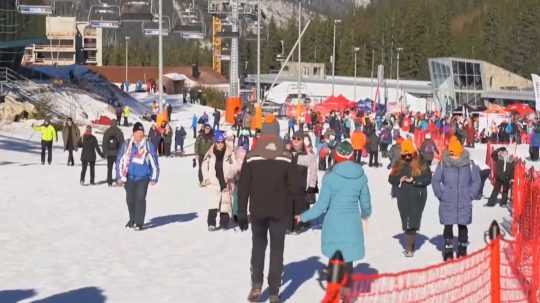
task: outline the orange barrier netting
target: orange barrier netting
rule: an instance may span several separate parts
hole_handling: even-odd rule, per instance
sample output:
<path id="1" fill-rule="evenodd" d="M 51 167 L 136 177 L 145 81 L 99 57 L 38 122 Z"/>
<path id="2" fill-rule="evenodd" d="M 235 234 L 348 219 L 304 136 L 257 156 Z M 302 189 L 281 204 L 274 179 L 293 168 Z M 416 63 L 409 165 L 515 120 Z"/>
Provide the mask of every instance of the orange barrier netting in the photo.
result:
<path id="1" fill-rule="evenodd" d="M 502 302 L 528 302 L 522 289 L 521 284 L 509 265 L 508 256 L 512 246 L 510 242 L 497 240 L 465 258 L 420 269 L 391 274 L 366 275 L 360 274 L 353 275 L 349 302 L 402 302 L 406 303 L 427 302 L 443 302 L 447 303 L 458 302 L 491 302 L 494 294 L 493 290 L 492 272 L 493 253 L 499 254 L 500 272 L 500 291 L 499 295 Z M 501 249 L 493 249 L 496 244 Z"/>
<path id="2" fill-rule="evenodd" d="M 332 303 L 347 302 L 401 302 L 405 303 L 428 302 L 479 302 L 536 303 L 540 302 L 540 173 L 531 168 L 527 170 L 523 160 L 518 160 L 515 166 L 514 181 L 512 195 L 512 222 L 511 231 L 513 240 L 505 240 L 499 237 L 492 241 L 484 248 L 466 257 L 420 269 L 411 270 L 392 274 L 388 273 L 371 275 L 355 274 L 351 277 L 352 282 L 348 297 L 342 302 L 338 296 L 329 296 L 340 291 L 334 285 L 328 292 L 324 302 Z M 491 152 L 494 146 L 488 145 L 485 163 L 491 166 Z"/>

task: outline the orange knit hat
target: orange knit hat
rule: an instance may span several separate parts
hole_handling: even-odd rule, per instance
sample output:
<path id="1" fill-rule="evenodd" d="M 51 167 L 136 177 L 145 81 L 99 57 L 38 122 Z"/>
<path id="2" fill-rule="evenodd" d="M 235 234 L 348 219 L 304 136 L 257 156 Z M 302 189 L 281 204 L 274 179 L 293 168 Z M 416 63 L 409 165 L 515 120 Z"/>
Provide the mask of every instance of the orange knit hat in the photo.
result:
<path id="1" fill-rule="evenodd" d="M 407 139 L 401 142 L 401 154 L 404 155 L 408 154 L 412 154 L 416 153 L 416 149 L 411 139 Z"/>
<path id="2" fill-rule="evenodd" d="M 459 157 L 463 154 L 464 150 L 463 146 L 457 138 L 456 136 L 452 136 L 449 141 L 448 146 L 448 152 L 453 155 Z"/>

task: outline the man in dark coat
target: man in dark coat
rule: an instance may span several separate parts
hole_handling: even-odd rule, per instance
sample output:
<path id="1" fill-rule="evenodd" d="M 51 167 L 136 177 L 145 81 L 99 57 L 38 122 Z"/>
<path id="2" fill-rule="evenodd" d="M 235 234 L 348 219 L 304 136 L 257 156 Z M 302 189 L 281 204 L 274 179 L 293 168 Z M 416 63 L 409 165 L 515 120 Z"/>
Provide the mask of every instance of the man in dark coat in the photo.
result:
<path id="1" fill-rule="evenodd" d="M 163 152 L 163 148 L 160 148 L 162 139 L 162 135 L 156 124 L 154 123 L 149 131 L 148 135 L 148 139 L 156 148 L 158 152 L 159 156 L 161 156 Z"/>
<path id="2" fill-rule="evenodd" d="M 371 129 L 368 135 L 367 142 L 367 148 L 369 155 L 369 167 L 378 167 L 379 165 L 378 159 L 379 147 L 379 139 L 376 133 L 375 129 Z"/>
<path id="3" fill-rule="evenodd" d="M 423 159 L 429 167 L 430 167 L 435 156 L 435 154 L 439 155 L 439 151 L 436 145 L 432 139 L 431 134 L 427 133 L 424 141 L 420 147 L 420 152 Z"/>
<path id="4" fill-rule="evenodd" d="M 77 145 L 80 139 L 80 133 L 79 129 L 73 122 L 71 118 L 68 118 L 65 123 L 62 133 L 65 151 L 68 151 L 68 159 L 67 166 L 74 166 L 74 161 L 73 152 L 77 150 Z"/>
<path id="5" fill-rule="evenodd" d="M 163 136 L 163 155 L 169 157 L 171 154 L 171 150 L 173 135 L 173 131 L 170 125 L 168 124 L 167 123 L 164 127 Z"/>
<path id="6" fill-rule="evenodd" d="M 285 151 L 282 141 L 278 136 L 264 133 L 259 139 L 254 150 L 249 152 L 241 169 L 238 192 L 239 202 L 238 219 L 239 227 L 243 231 L 248 229 L 248 203 L 252 232 L 251 275 L 252 288 L 248 296 L 248 301 L 257 303 L 260 298 L 262 289 L 265 253 L 268 241 L 267 237 L 270 233 L 270 261 L 268 278 L 270 302 L 279 302 L 279 290 L 281 285 L 283 268 L 283 256 L 285 235 L 288 223 L 290 208 L 288 201 L 288 195 L 291 185 L 292 178 L 291 159 L 290 154 Z"/>
<path id="7" fill-rule="evenodd" d="M 508 195 L 510 187 L 510 184 L 514 177 L 514 158 L 510 156 L 507 150 L 501 150 L 498 154 L 498 158 L 495 164 L 495 184 L 493 190 L 486 206 L 491 207 L 495 206 L 497 203 L 497 198 L 502 188 L 502 197 L 500 203 L 501 206 L 505 206 L 508 201 Z"/>
<path id="8" fill-rule="evenodd" d="M 184 145 L 185 137 L 187 136 L 187 132 L 185 130 L 183 126 L 179 127 L 181 128 L 176 127 L 175 134 L 175 152 L 178 152 L 178 147 L 180 147 L 180 152 L 183 153 L 184 153 Z"/>
<path id="9" fill-rule="evenodd" d="M 85 185 L 85 178 L 87 167 L 90 166 L 90 184 L 93 185 L 95 184 L 95 173 L 96 151 L 100 156 L 100 157 L 104 158 L 104 155 L 101 150 L 99 146 L 98 142 L 96 138 L 92 133 L 92 126 L 87 126 L 84 134 L 80 141 L 80 145 L 82 148 L 81 156 L 82 168 L 81 172 L 80 181 L 81 185 Z"/>
<path id="10" fill-rule="evenodd" d="M 112 174 L 113 167 L 116 161 L 118 152 L 124 142 L 124 136 L 121 130 L 117 125 L 117 120 L 112 120 L 111 126 L 106 130 L 104 134 L 102 143 L 103 151 L 107 159 L 107 182 L 108 186 L 112 186 L 113 183 Z"/>
<path id="11" fill-rule="evenodd" d="M 213 126 L 213 130 L 215 131 L 220 129 L 220 123 L 221 115 L 220 111 L 216 108 L 213 114 L 213 120 L 214 118 Z"/>

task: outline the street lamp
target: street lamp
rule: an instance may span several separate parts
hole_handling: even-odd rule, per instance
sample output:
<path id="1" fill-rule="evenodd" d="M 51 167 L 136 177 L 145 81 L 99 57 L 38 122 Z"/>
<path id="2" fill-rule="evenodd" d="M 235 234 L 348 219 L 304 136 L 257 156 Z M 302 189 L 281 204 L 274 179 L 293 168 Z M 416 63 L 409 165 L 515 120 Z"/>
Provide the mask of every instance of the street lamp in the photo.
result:
<path id="1" fill-rule="evenodd" d="M 399 74 L 400 56 L 400 52 L 403 51 L 403 48 L 397 48 L 397 65 L 396 72 L 397 78 L 396 76 L 397 82 L 397 100 L 398 102 L 399 100 L 401 109 L 404 109 L 402 108 L 401 99 L 400 80 Z"/>
<path id="2" fill-rule="evenodd" d="M 258 104 L 261 104 L 261 23 L 260 25 L 261 19 L 261 4 L 260 0 L 258 0 L 257 7 L 257 68 L 256 99 Z"/>
<path id="3" fill-rule="evenodd" d="M 125 87 L 127 92 L 129 92 L 128 81 L 128 46 L 130 38 L 129 36 L 125 36 L 126 53 L 125 68 Z"/>
<path id="4" fill-rule="evenodd" d="M 158 79 L 159 87 L 159 108 L 161 113 L 164 110 L 163 105 L 163 25 L 162 0 L 159 0 L 158 5 L 158 18 L 159 26 L 158 49 L 159 53 L 158 55 L 158 59 L 159 81 Z"/>
<path id="5" fill-rule="evenodd" d="M 332 65 L 332 96 L 336 95 L 335 94 L 335 74 L 336 48 L 336 25 L 341 23 L 341 21 L 340 19 L 336 19 L 335 21 L 334 19 L 333 36 L 333 46 Z"/>
<path id="6" fill-rule="evenodd" d="M 357 55 L 360 49 L 359 47 L 354 47 L 354 100 L 356 103 L 357 99 Z"/>

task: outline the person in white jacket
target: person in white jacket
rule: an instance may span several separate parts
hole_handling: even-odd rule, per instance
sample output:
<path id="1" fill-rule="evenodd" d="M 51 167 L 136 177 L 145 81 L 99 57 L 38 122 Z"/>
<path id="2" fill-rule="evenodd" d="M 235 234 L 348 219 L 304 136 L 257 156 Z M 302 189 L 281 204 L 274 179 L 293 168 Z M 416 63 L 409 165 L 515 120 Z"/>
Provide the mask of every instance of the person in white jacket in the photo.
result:
<path id="1" fill-rule="evenodd" d="M 202 164 L 203 181 L 202 185 L 210 190 L 213 195 L 213 199 L 210 198 L 207 222 L 209 231 L 214 231 L 218 229 L 227 229 L 229 226 L 229 222 L 232 215 L 232 194 L 234 179 L 238 172 L 238 167 L 236 158 L 233 152 L 233 148 L 227 145 L 223 132 L 217 131 L 214 137 L 215 142 L 204 157 Z M 219 212 L 219 227 L 217 227 L 217 216 Z"/>

